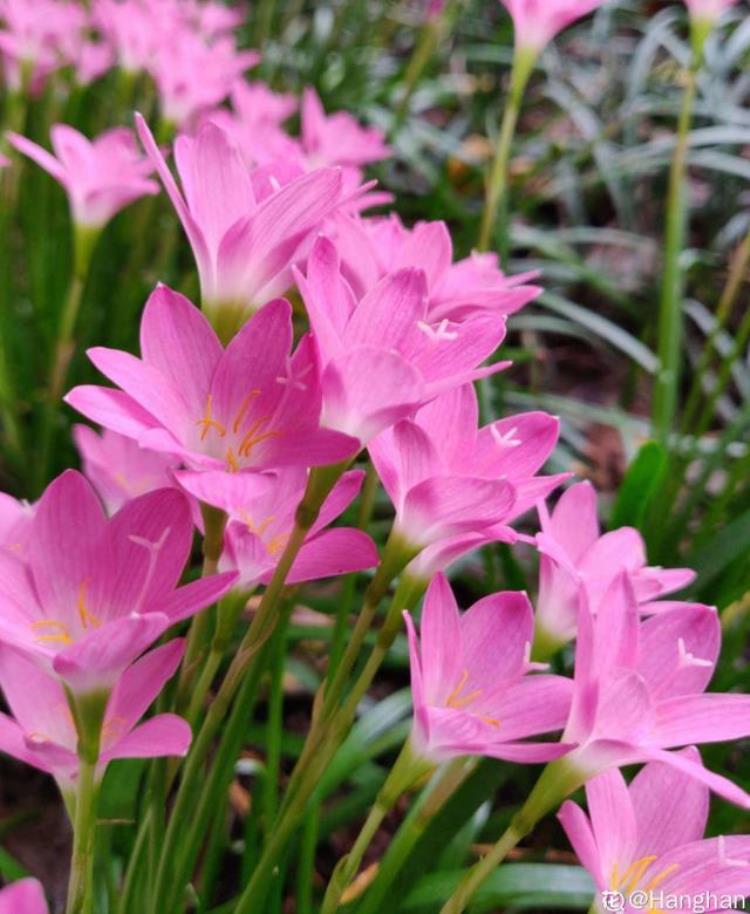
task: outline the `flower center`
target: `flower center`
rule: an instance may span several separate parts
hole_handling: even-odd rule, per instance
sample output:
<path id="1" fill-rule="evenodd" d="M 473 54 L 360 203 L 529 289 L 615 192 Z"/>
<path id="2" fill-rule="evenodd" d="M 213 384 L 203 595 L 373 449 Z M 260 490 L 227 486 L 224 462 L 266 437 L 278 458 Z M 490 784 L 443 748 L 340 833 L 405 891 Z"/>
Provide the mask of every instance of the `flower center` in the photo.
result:
<path id="1" fill-rule="evenodd" d="M 66 645 L 72 644 L 75 640 L 73 636 L 69 625 L 59 620 L 50 618 L 37 620 L 31 624 L 32 631 L 36 633 L 36 643 L 56 643 Z M 87 581 L 81 581 L 76 601 L 76 609 L 79 621 L 83 629 L 98 628 L 101 624 L 101 620 L 88 609 L 86 602 Z"/>
<path id="2" fill-rule="evenodd" d="M 469 670 L 465 668 L 457 685 L 448 696 L 445 702 L 445 707 L 457 710 L 462 710 L 468 708 L 478 699 L 482 696 L 483 692 L 481 689 L 473 690 L 465 694 L 463 693 L 470 677 Z M 485 723 L 493 727 L 500 727 L 500 721 L 490 717 L 477 714 L 476 716 Z"/>
<path id="3" fill-rule="evenodd" d="M 646 894 L 653 892 L 670 875 L 679 869 L 679 864 L 668 865 L 650 878 L 646 884 L 640 887 L 645 874 L 654 862 L 659 858 L 655 855 L 641 857 L 635 861 L 620 875 L 618 863 L 614 863 L 610 882 L 613 890 L 621 892 L 627 897 L 639 890 Z M 649 909 L 651 913 L 655 909 Z"/>
<path id="4" fill-rule="evenodd" d="M 253 401 L 262 394 L 261 389 L 255 388 L 245 396 L 232 420 L 226 424 L 214 416 L 212 394 L 207 396 L 205 411 L 203 417 L 197 420 L 195 424 L 200 430 L 200 442 L 207 442 L 212 434 L 221 439 L 231 438 L 231 443 L 227 444 L 223 456 L 229 470 L 234 473 L 242 468 L 242 458 L 249 458 L 253 449 L 262 442 L 270 438 L 279 437 L 280 433 L 267 429 L 272 417 L 264 416 L 253 419 L 248 428 L 242 431 Z"/>

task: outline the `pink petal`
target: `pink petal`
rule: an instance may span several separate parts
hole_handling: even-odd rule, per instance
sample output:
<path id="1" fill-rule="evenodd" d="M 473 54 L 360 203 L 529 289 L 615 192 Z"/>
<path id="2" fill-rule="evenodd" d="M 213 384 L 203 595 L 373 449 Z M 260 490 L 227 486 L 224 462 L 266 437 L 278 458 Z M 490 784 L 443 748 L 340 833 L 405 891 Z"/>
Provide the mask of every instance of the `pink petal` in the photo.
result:
<path id="1" fill-rule="evenodd" d="M 64 401 L 90 420 L 119 433 L 137 440 L 143 433 L 157 425 L 157 420 L 129 395 L 122 391 L 93 385 L 82 385 L 74 388 L 64 397 Z"/>
<path id="2" fill-rule="evenodd" d="M 508 591 L 489 595 L 473 604 L 461 618 L 461 637 L 466 667 L 471 672 L 467 690 L 479 689 L 487 692 L 506 680 L 522 675 L 524 669 L 525 653 L 533 638 L 533 610 L 525 593 Z"/>
<path id="3" fill-rule="evenodd" d="M 68 180 L 66 171 L 59 161 L 42 147 L 25 137 L 8 130 L 5 135 L 9 143 L 17 150 L 31 159 L 67 189 L 68 185 Z"/>
<path id="4" fill-rule="evenodd" d="M 326 238 L 321 236 L 315 241 L 307 261 L 306 275 L 302 276 L 298 270 L 295 274 L 300 291 L 304 300 L 311 327 L 325 363 L 342 351 L 342 337 L 356 303 L 353 293 L 341 275 L 339 257 L 335 246 Z"/>
<path id="5" fill-rule="evenodd" d="M 186 721 L 174 714 L 159 714 L 132 730 L 102 755 L 102 762 L 120 758 L 147 758 L 169 756 L 183 757 L 187 754 L 192 738 L 192 733 L 189 725 Z"/>
<path id="6" fill-rule="evenodd" d="M 344 342 L 347 347 L 363 345 L 377 345 L 385 349 L 399 350 L 413 335 L 417 321 L 424 318 L 426 311 L 426 285 L 424 273 L 420 270 L 409 269 L 385 276 L 360 302 L 349 321 L 344 337 Z"/>
<path id="7" fill-rule="evenodd" d="M 618 769 L 612 769 L 596 776 L 586 783 L 586 794 L 592 828 L 598 849 L 601 867 L 604 873 L 612 873 L 615 867 L 622 867 L 634 859 L 638 838 L 637 824 L 629 791 L 622 775 Z"/>
<path id="8" fill-rule="evenodd" d="M 179 588 L 166 597 L 160 598 L 154 603 L 154 609 L 168 617 L 170 625 L 188 618 L 197 612 L 213 604 L 231 590 L 237 579 L 237 574 L 232 571 L 201 578 Z"/>
<path id="9" fill-rule="evenodd" d="M 682 845 L 702 838 L 707 824 L 709 805 L 709 788 L 688 774 L 662 762 L 650 762 L 636 775 L 629 788 L 640 839 L 634 858 L 654 854 L 660 856 Z M 690 747 L 680 753 L 700 765 L 701 759 L 697 749 Z"/>
<path id="10" fill-rule="evenodd" d="M 409 613 L 404 610 L 403 615 L 407 631 L 409 651 L 411 684 L 417 742 L 424 745 L 429 740 L 429 720 L 425 698 L 422 670 L 418 640 L 413 622 Z"/>
<path id="11" fill-rule="evenodd" d="M 42 885 L 34 878 L 24 878 L 9 885 L 0 891 L 0 914 L 48 914 L 48 909 Z"/>
<path id="12" fill-rule="evenodd" d="M 563 729 L 568 718 L 572 699 L 573 685 L 571 680 L 562 676 L 533 674 L 524 676 L 513 684 L 498 688 L 494 698 L 488 689 L 486 700 L 484 695 L 477 702 L 487 709 L 488 716 L 500 721 L 499 734 L 503 740 L 513 741 Z"/>
<path id="13" fill-rule="evenodd" d="M 553 510 L 548 527 L 543 524 L 543 529 L 558 543 L 562 546 L 572 562 L 577 563 L 581 560 L 588 549 L 595 543 L 599 536 L 599 526 L 596 489 L 587 481 L 572 486 L 564 491 Z"/>
<path id="14" fill-rule="evenodd" d="M 694 743 L 719 742 L 742 739 L 750 736 L 750 695 L 738 694 L 706 693 L 675 696 L 663 700 L 657 705 L 654 733 L 654 739 L 661 747 L 670 748 Z"/>
<path id="15" fill-rule="evenodd" d="M 569 800 L 561 806 L 557 816 L 580 862 L 593 877 L 598 888 L 602 889 L 608 885 L 608 875 L 604 874 L 600 863 L 599 854 L 589 821 L 581 808 L 576 804 Z"/>
<path id="16" fill-rule="evenodd" d="M 75 753 L 77 740 L 74 725 L 69 713 L 66 697 L 60 682 L 53 676 L 43 671 L 27 654 L 3 644 L 0 648 L 0 684 L 11 713 L 25 733 L 43 734 L 46 740 L 56 743 Z"/>
<path id="17" fill-rule="evenodd" d="M 213 329 L 206 318 L 188 299 L 165 286 L 160 285 L 150 294 L 142 316 L 140 332 L 141 353 L 144 361 L 151 365 L 176 389 L 180 391 L 190 411 L 199 417 L 203 414 L 215 369 L 223 353 L 223 349 Z"/>
<path id="18" fill-rule="evenodd" d="M 694 778 L 700 783 L 705 784 L 710 790 L 732 803 L 746 810 L 750 810 L 750 794 L 726 778 L 704 768 L 702 764 L 680 752 L 668 752 L 661 749 L 649 748 L 642 752 L 640 760 L 661 761 Z"/>
<path id="19" fill-rule="evenodd" d="M 463 673 L 464 664 L 460 618 L 458 606 L 447 578 L 442 574 L 437 574 L 428 588 L 424 601 L 420 622 L 421 660 L 426 701 L 430 704 L 440 705 L 454 689 Z"/>
<path id="20" fill-rule="evenodd" d="M 379 561 L 378 551 L 373 541 L 367 534 L 352 528 L 338 527 L 323 532 L 306 542 L 300 550 L 287 578 L 289 584 L 336 576 L 375 567 Z M 264 577 L 264 582 L 269 576 L 269 572 Z"/>

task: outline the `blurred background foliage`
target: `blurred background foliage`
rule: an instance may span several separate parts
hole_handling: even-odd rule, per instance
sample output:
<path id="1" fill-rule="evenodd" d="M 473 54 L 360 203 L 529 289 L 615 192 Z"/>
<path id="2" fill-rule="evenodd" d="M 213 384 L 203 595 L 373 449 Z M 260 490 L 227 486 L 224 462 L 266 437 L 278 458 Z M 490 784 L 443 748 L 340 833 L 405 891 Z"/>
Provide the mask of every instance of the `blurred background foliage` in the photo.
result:
<path id="1" fill-rule="evenodd" d="M 726 640 L 715 688 L 750 688 L 750 388 L 748 282 L 750 247 L 750 18 L 743 2 L 728 14 L 708 44 L 689 141 L 689 243 L 683 252 L 685 345 L 681 405 L 674 433 L 665 443 L 653 442 L 649 415 L 658 346 L 658 308 L 666 185 L 689 52 L 686 12 L 680 3 L 616 0 L 558 38 L 542 56 L 526 96 L 511 161 L 509 272 L 540 270 L 545 293 L 512 320 L 502 355 L 516 364 L 481 388 L 486 418 L 539 407 L 561 416 L 563 430 L 553 467 L 591 478 L 601 490 L 605 522 L 636 525 L 646 537 L 651 564 L 693 565 L 700 573 L 689 597 L 720 606 Z M 277 90 L 300 92 L 308 83 L 316 86 L 328 110 L 344 109 L 387 132 L 394 156 L 371 170 L 406 222 L 443 218 L 452 230 L 457 258 L 469 254 L 478 234 L 486 171 L 507 87 L 512 51 L 510 19 L 496 0 L 449 0 L 439 26 L 423 26 L 423 4 L 398 0 L 339 1 L 257 0 L 248 16 L 246 43 L 264 52 L 258 75 Z M 35 495 L 42 382 L 70 272 L 70 231 L 64 193 L 47 174 L 27 163 L 21 173 L 17 210 L 0 214 L 0 398 L 4 416 L 3 487 L 17 495 Z M 296 595 L 302 604 L 277 650 L 287 646 L 285 674 L 270 683 L 229 796 L 227 820 L 211 839 L 196 889 L 196 909 L 218 911 L 227 886 L 249 871 L 275 806 L 278 786 L 300 750 L 310 704 L 335 627 L 321 621 L 321 613 L 344 619 L 356 606 L 357 581 L 348 580 L 342 591 L 326 587 Z M 419 802 L 388 820 L 359 888 L 370 888 L 347 907 L 358 914 L 434 912 L 484 840 L 492 839 L 531 785 L 531 773 L 484 761 L 424 831 Z M 195 298 L 198 287 L 190 253 L 164 195 L 133 204 L 108 227 L 97 249 L 84 300 L 71 384 L 96 378 L 82 351 L 93 343 L 136 350 L 139 313 L 150 287 L 161 280 Z M 312 911 L 320 887 L 374 797 L 409 723 L 407 658 L 402 639 L 391 654 L 385 674 L 320 791 L 316 808 L 288 864 L 300 914 Z M 560 831 L 549 821 L 483 891 L 472 910 L 587 908 L 592 886 L 567 853 Z M 67 121 L 92 134 L 154 107 L 150 86 L 122 81 L 114 71 L 88 89 L 68 93 L 56 83 L 26 111 L 25 133 L 45 145 L 49 122 Z M 498 587 L 536 588 L 531 550 L 494 547 L 465 561 L 453 576 L 465 600 Z M 113 772 L 120 786 L 107 813 L 114 820 L 131 818 L 141 768 L 132 762 Z M 705 762 L 750 788 L 747 755 L 738 745 L 708 749 Z M 64 430 L 76 419 L 68 408 L 60 408 L 52 472 L 77 460 Z M 739 811 L 715 803 L 712 833 L 745 829 Z M 127 845 L 131 831 L 113 823 L 104 840 Z M 425 69 L 413 82 L 413 54 L 417 45 L 425 49 Z M 379 494 L 374 520 L 387 530 L 388 504 Z M 269 911 L 284 911 L 281 891 Z M 6 125 L 19 114 L 6 108 Z M 0 872 L 14 865 L 0 857 Z"/>

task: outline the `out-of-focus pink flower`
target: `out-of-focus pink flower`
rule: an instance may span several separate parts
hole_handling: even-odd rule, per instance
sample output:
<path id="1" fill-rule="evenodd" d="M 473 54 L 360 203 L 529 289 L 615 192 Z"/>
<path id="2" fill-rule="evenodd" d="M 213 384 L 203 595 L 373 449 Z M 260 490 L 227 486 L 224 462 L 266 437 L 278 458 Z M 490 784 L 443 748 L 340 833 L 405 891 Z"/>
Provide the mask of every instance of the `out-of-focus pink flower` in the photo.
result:
<path id="1" fill-rule="evenodd" d="M 539 295 L 542 289 L 532 284 L 535 273 L 507 276 L 499 269 L 497 255 L 493 253 L 473 253 L 470 257 L 454 263 L 452 239 L 444 222 L 421 222 L 407 230 L 396 213 L 387 217 L 359 218 L 339 213 L 326 224 L 326 231 L 330 232 L 341 258 L 341 270 L 357 297 L 361 297 L 388 273 L 411 267 L 421 268 L 426 276 L 429 318 L 436 321 L 444 319 L 459 321 L 480 312 L 490 312 L 505 316 L 515 313 Z"/>
<path id="2" fill-rule="evenodd" d="M 11 163 L 10 159 L 6 156 L 0 153 L 0 168 L 8 167 Z"/>
<path id="3" fill-rule="evenodd" d="M 230 516 L 224 539 L 224 551 L 218 567 L 222 570 L 236 570 L 239 574 L 236 588 L 249 591 L 260 583 L 266 583 L 272 574 L 294 526 L 295 512 L 301 500 L 307 480 L 307 472 L 297 467 L 274 473 L 258 474 L 231 474 L 210 471 L 199 473 L 184 471 L 176 474 L 179 484 L 200 501 L 223 509 Z M 363 472 L 352 471 L 344 474 L 323 504 L 318 518 L 305 540 L 286 579 L 289 584 L 329 577 L 373 567 L 378 564 L 378 552 L 371 538 L 360 530 L 346 527 L 327 529 L 329 524 L 344 511 L 356 496 L 362 484 Z"/>
<path id="4" fill-rule="evenodd" d="M 77 83 L 82 86 L 86 86 L 93 82 L 110 70 L 114 63 L 114 54 L 112 49 L 107 43 L 98 41 L 84 40 L 80 44 L 74 57 L 75 74 Z"/>
<path id="5" fill-rule="evenodd" d="M 27 653 L 41 668 L 58 676 L 75 694 L 109 690 L 132 661 L 171 625 L 189 617 L 215 601 L 231 588 L 235 574 L 216 575 L 177 587 L 192 545 L 192 520 L 187 498 L 176 489 L 159 490 L 131 501 L 108 521 L 97 496 L 82 474 L 69 470 L 49 485 L 38 503 L 32 519 L 26 547 L 21 555 L 0 550 L 0 641 Z"/>
<path id="6" fill-rule="evenodd" d="M 657 899 L 668 899 L 664 909 L 697 910 L 721 910 L 711 904 L 710 898 L 747 897 L 750 893 L 750 836 L 738 835 L 702 840 L 708 817 L 709 795 L 707 788 L 679 770 L 660 762 L 646 764 L 628 787 L 620 771 L 614 770 L 597 776 L 585 785 L 589 817 L 571 800 L 563 805 L 558 816 L 581 862 L 592 876 L 599 892 L 616 892 L 622 896 L 625 914 L 656 908 Z M 690 748 L 679 754 L 696 764 L 701 764 L 697 750 Z M 598 899 L 595 910 L 606 914 L 606 909 Z M 634 904 L 636 900 L 650 901 L 653 897 L 655 904 Z"/>
<path id="7" fill-rule="evenodd" d="M 4 25 L 0 29 L 0 55 L 2 59 L 5 79 L 11 90 L 30 89 L 34 92 L 38 91 L 49 73 L 72 61 L 67 52 L 70 40 L 79 41 L 88 22 L 85 10 L 78 3 L 59 0 L 1 0 L 0 5 L 0 19 Z M 25 76 L 29 81 L 23 85 Z"/>
<path id="8" fill-rule="evenodd" d="M 595 9 L 603 5 L 606 0 L 501 0 L 513 19 L 515 34 L 516 46 L 537 53 L 543 49 L 557 34 L 579 19 L 587 15 Z"/>
<path id="9" fill-rule="evenodd" d="M 184 193 L 180 191 L 144 120 L 137 115 L 138 132 L 150 157 L 157 169 L 191 244 L 199 272 L 203 307 L 215 323 L 229 328 L 222 336 L 225 342 L 255 310 L 275 296 L 282 294 L 292 283 L 291 267 L 300 255 L 300 248 L 318 230 L 323 220 L 340 204 L 342 187 L 341 174 L 337 169 L 321 169 L 293 180 L 259 201 L 250 175 L 240 155 L 225 133 L 213 123 L 203 124 L 195 137 L 180 136 L 175 145 L 175 158 Z"/>
<path id="10" fill-rule="evenodd" d="M 101 434 L 86 425 L 76 425 L 73 430 L 73 437 L 82 460 L 83 470 L 102 500 L 108 513 L 113 514 L 133 498 L 151 491 L 173 485 L 173 480 L 169 471 L 180 466 L 179 458 L 142 448 L 132 439 L 106 428 Z"/>
<path id="11" fill-rule="evenodd" d="M 706 21 L 713 23 L 718 20 L 725 11 L 736 4 L 738 0 L 684 0 L 692 19 Z"/>
<path id="12" fill-rule="evenodd" d="M 615 577 L 622 572 L 627 573 L 642 612 L 651 613 L 670 608 L 672 604 L 651 603 L 657 598 L 687 586 L 695 579 L 695 573 L 689 569 L 665 569 L 647 566 L 645 545 L 639 532 L 629 526 L 600 535 L 596 490 L 586 481 L 571 487 L 562 495 L 552 513 L 548 513 L 543 503 L 539 505 L 542 532 L 535 538 L 540 554 L 540 584 L 537 605 L 537 626 L 550 642 L 561 645 L 575 637 L 580 588 L 584 589 L 588 605 L 595 614 Z"/>
<path id="13" fill-rule="evenodd" d="M 360 166 L 389 157 L 390 149 L 385 142 L 383 132 L 376 128 L 364 128 L 352 115 L 342 111 L 327 115 L 319 97 L 313 88 L 308 87 L 304 90 L 301 111 L 301 143 L 309 169 L 332 165 Z"/>
<path id="14" fill-rule="evenodd" d="M 282 123 L 297 110 L 298 102 L 294 95 L 274 92 L 262 82 L 249 82 L 241 78 L 234 83 L 231 94 L 231 110 L 220 108 L 206 116 L 221 128 L 229 137 L 241 154 L 248 168 L 263 166 L 276 168 L 280 162 L 288 167 L 291 159 L 290 179 L 301 175 L 305 170 L 295 164 L 303 158 L 298 143 L 283 130 Z M 289 182 L 281 180 L 282 185 Z"/>
<path id="15" fill-rule="evenodd" d="M 0 684 L 12 715 L 0 714 L 0 750 L 54 776 L 64 792 L 74 785 L 78 769 L 77 745 L 78 736 L 63 686 L 56 678 L 43 671 L 26 654 L 6 645 L 0 645 Z M 102 778 L 108 762 L 120 758 L 142 758 L 185 755 L 191 742 L 190 726 L 175 714 L 159 714 L 139 725 L 139 721 L 177 668 L 184 650 L 184 640 L 176 639 L 146 654 L 125 670 L 115 683 L 108 701 L 101 732 L 101 749 L 97 771 L 98 778 Z"/>
<path id="16" fill-rule="evenodd" d="M 14 133 L 7 133 L 8 141 L 19 151 L 33 160 L 63 186 L 68 196 L 73 221 L 77 226 L 94 229 L 102 228 L 116 213 L 138 198 L 158 192 L 158 185 L 147 177 L 153 169 L 149 160 L 141 156 L 131 130 L 122 127 L 108 130 L 92 141 L 68 125 L 56 124 L 51 129 L 51 139 L 55 157 L 40 146 L 24 137 Z"/>
<path id="17" fill-rule="evenodd" d="M 508 523 L 531 508 L 541 496 L 560 484 L 567 476 L 536 476 L 558 441 L 559 421 L 546 413 L 535 412 L 509 417 L 479 429 L 476 395 L 472 385 L 466 385 L 438 398 L 420 410 L 413 420 L 404 420 L 377 437 L 368 447 L 373 463 L 396 509 L 395 527 L 407 542 L 424 550 L 408 569 L 417 576 L 426 579 L 464 553 L 492 541 L 515 542 L 515 534 Z"/>
<path id="18" fill-rule="evenodd" d="M 339 255 L 330 240 L 322 237 L 316 241 L 308 259 L 306 276 L 297 275 L 297 282 L 305 302 L 322 363 L 323 423 L 354 436 L 364 445 L 384 429 L 413 412 L 416 407 L 447 390 L 507 367 L 507 363 L 478 368 L 495 350 L 505 336 L 505 321 L 493 314 L 473 316 L 460 323 L 431 320 L 427 308 L 425 272 L 412 267 L 387 275 L 358 301 L 340 271 Z"/>
<path id="19" fill-rule="evenodd" d="M 136 440 L 144 447 L 180 457 L 190 468 L 227 470 L 274 469 L 286 466 L 311 466 L 337 463 L 355 454 L 358 442 L 338 432 L 320 428 L 321 393 L 315 351 L 308 336 L 291 355 L 293 337 L 290 305 L 284 300 L 271 301 L 252 318 L 224 349 L 206 317 L 184 297 L 161 285 L 150 295 L 141 320 L 141 359 L 128 353 L 99 347 L 88 351 L 92 361 L 120 390 L 91 386 L 76 387 L 65 399 L 92 421 Z"/>
<path id="20" fill-rule="evenodd" d="M 720 624 L 714 607 L 684 603 L 641 622 L 637 602 L 628 574 L 622 572 L 610 586 L 594 617 L 583 597 L 579 610 L 574 699 L 562 741 L 578 746 L 564 761 L 567 769 L 579 773 L 582 782 L 604 771 L 631 763 L 662 761 L 687 774 L 734 803 L 750 810 L 750 795 L 724 777 L 707 770 L 690 757 L 665 750 L 691 745 L 740 739 L 750 734 L 750 696 L 742 694 L 704 693 L 715 667 L 720 645 Z"/>
<path id="21" fill-rule="evenodd" d="M 48 914 L 48 908 L 42 885 L 34 878 L 25 878 L 12 883 L 0 890 L 0 914 Z"/>
<path id="22" fill-rule="evenodd" d="M 92 20 L 114 50 L 119 65 L 125 72 L 136 73 L 147 70 L 159 47 L 159 43 L 163 36 L 162 30 L 157 28 L 148 3 L 137 0 L 92 0 Z"/>
<path id="23" fill-rule="evenodd" d="M 435 761 L 462 755 L 485 755 L 517 762 L 542 762 L 562 756 L 569 748 L 556 743 L 525 742 L 526 738 L 563 729 L 570 705 L 573 682 L 561 676 L 528 674 L 536 669 L 529 661 L 530 641 L 533 631 L 533 611 L 525 593 L 505 592 L 484 597 L 461 615 L 447 579 L 439 573 L 431 584 L 425 598 L 420 628 L 420 646 L 411 617 L 404 612 L 408 632 L 414 716 L 412 739 L 415 751 Z"/>
<path id="24" fill-rule="evenodd" d="M 162 119 L 168 123 L 180 127 L 192 126 L 199 114 L 218 105 L 225 100 L 238 77 L 259 62 L 260 56 L 256 51 L 238 51 L 232 37 L 225 36 L 208 45 L 199 35 L 186 31 L 177 31 L 160 44 L 149 65 L 149 69 L 157 88 Z"/>

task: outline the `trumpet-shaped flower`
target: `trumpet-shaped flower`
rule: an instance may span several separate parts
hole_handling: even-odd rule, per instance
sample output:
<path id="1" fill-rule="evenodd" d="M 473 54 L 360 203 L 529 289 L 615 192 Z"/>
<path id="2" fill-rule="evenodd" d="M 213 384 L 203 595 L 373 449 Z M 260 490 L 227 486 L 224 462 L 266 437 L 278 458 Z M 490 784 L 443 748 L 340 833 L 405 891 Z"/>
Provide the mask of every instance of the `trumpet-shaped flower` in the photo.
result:
<path id="1" fill-rule="evenodd" d="M 541 554 L 539 595 L 537 603 L 537 627 L 543 639 L 558 646 L 574 638 L 578 608 L 578 589 L 584 588 L 588 605 L 595 614 L 613 579 L 621 572 L 627 573 L 642 612 L 650 613 L 671 607 L 669 603 L 652 603 L 656 598 L 687 586 L 695 579 L 695 573 L 689 569 L 665 569 L 647 566 L 644 542 L 639 532 L 632 527 L 624 527 L 601 535 L 599 526 L 596 491 L 587 481 L 570 487 L 560 498 L 551 514 L 540 504 L 541 533 L 536 536 L 536 544 Z"/>
<path id="2" fill-rule="evenodd" d="M 414 419 L 401 421 L 369 444 L 372 461 L 396 509 L 395 528 L 410 545 L 424 550 L 410 569 L 425 579 L 469 549 L 494 541 L 514 542 L 516 536 L 507 524 L 533 506 L 539 497 L 555 488 L 566 476 L 536 476 L 557 442 L 559 422 L 553 417 L 541 412 L 517 415 L 478 429 L 478 406 L 473 386 L 467 384 L 420 409 Z"/>
<path id="3" fill-rule="evenodd" d="M 8 550 L 0 552 L 0 641 L 26 652 L 41 668 L 54 673 L 76 694 L 110 690 L 124 670 L 171 625 L 188 617 L 214 602 L 232 587 L 235 574 L 220 574 L 177 587 L 192 545 L 191 509 L 184 495 L 175 489 L 160 490 L 132 500 L 108 521 L 93 490 L 81 474 L 69 470 L 49 485 L 38 503 L 30 524 L 26 546 L 20 556 Z"/>
<path id="4" fill-rule="evenodd" d="M 121 209 L 143 196 L 158 193 L 158 185 L 147 177 L 153 169 L 151 163 L 140 155 L 131 129 L 123 128 L 107 130 L 92 142 L 69 125 L 57 124 L 51 128 L 51 138 L 54 156 L 40 146 L 24 137 L 14 133 L 7 133 L 8 141 L 19 151 L 33 160 L 63 186 L 67 194 L 74 223 L 81 228 L 100 229 Z"/>
<path id="5" fill-rule="evenodd" d="M 206 317 L 184 297 L 161 285 L 149 297 L 141 322 L 141 359 L 121 351 L 99 348 L 88 351 L 92 361 L 120 390 L 91 386 L 75 387 L 65 399 L 91 420 L 138 441 L 140 445 L 179 457 L 194 469 L 273 469 L 285 466 L 311 466 L 337 463 L 356 453 L 357 442 L 343 434 L 320 428 L 321 395 L 314 349 L 308 336 L 291 356 L 292 336 L 291 307 L 285 300 L 272 301 L 257 313 L 224 349 Z"/>
<path id="6" fill-rule="evenodd" d="M 533 631 L 533 611 L 525 594 L 514 592 L 497 593 L 483 598 L 461 615 L 447 579 L 439 573 L 430 585 L 424 601 L 419 641 L 410 615 L 404 612 L 408 632 L 414 715 L 412 741 L 416 751 L 436 761 L 460 755 L 486 755 L 517 762 L 538 762 L 560 757 L 568 748 L 557 743 L 527 742 L 526 738 L 562 729 L 570 706 L 572 682 L 564 677 L 537 673 L 529 661 L 530 641 Z"/>
<path id="7" fill-rule="evenodd" d="M 307 479 L 307 472 L 299 468 L 267 474 L 230 474 L 218 472 L 177 472 L 176 477 L 181 486 L 202 502 L 216 506 L 226 512 L 229 518 L 224 539 L 224 549 L 219 565 L 220 569 L 238 572 L 237 588 L 250 591 L 259 583 L 266 583 L 271 576 L 293 529 L 296 509 L 303 495 Z M 316 522 L 310 530 L 286 579 L 288 583 L 297 583 L 371 568 L 378 564 L 378 552 L 371 538 L 360 530 L 347 527 L 326 528 L 355 499 L 363 480 L 363 472 L 351 470 L 341 478 L 323 504 Z"/>
<path id="8" fill-rule="evenodd" d="M 421 222 L 407 230 L 396 213 L 386 217 L 363 218 L 339 213 L 329 220 L 326 227 L 334 241 L 341 259 L 341 270 L 357 297 L 361 298 L 377 284 L 386 274 L 410 267 L 423 269 L 426 277 L 429 319 L 436 322 L 446 319 L 459 322 L 477 314 L 490 313 L 505 316 L 515 313 L 538 296 L 542 290 L 531 283 L 537 274 L 531 273 L 507 276 L 499 268 L 497 255 L 493 253 L 474 253 L 469 257 L 454 263 L 452 239 L 444 222 Z"/>
<path id="9" fill-rule="evenodd" d="M 416 407 L 447 390 L 507 367 L 506 363 L 477 368 L 497 347 L 506 333 L 503 319 L 493 315 L 478 316 L 456 324 L 446 319 L 433 323 L 427 312 L 426 281 L 424 271 L 411 267 L 386 276 L 358 302 L 341 273 L 338 255 L 331 241 L 322 237 L 315 242 L 308 261 L 306 277 L 298 274 L 297 281 L 306 305 L 322 364 L 323 424 L 355 436 L 364 444 L 390 425 L 413 412 Z"/>
<path id="10" fill-rule="evenodd" d="M 136 121 L 139 135 L 162 180 L 191 244 L 199 272 L 203 307 L 221 329 L 225 342 L 256 309 L 291 286 L 291 269 L 303 245 L 318 229 L 323 221 L 341 202 L 342 178 L 337 169 L 322 169 L 297 177 L 259 201 L 246 165 L 224 131 L 211 122 L 201 125 L 195 137 L 179 136 L 175 144 L 175 157 L 184 193 L 180 191 L 145 121 L 137 114 Z"/>
<path id="11" fill-rule="evenodd" d="M 540 51 L 560 32 L 576 21 L 604 4 L 605 0 L 501 0 L 513 19 L 517 47 L 536 53 Z"/>
<path id="12" fill-rule="evenodd" d="M 12 715 L 0 714 L 0 750 L 54 776 L 63 790 L 69 789 L 76 779 L 78 767 L 76 726 L 62 685 L 58 679 L 43 671 L 25 654 L 5 645 L 0 645 L 0 684 Z M 190 726 L 175 714 L 159 714 L 140 724 L 140 720 L 178 666 L 184 651 L 184 640 L 176 639 L 146 654 L 125 670 L 117 680 L 109 697 L 102 725 L 98 777 L 102 777 L 108 763 L 114 759 L 186 755 L 191 741 Z"/>
<path id="13" fill-rule="evenodd" d="M 750 896 L 750 836 L 738 835 L 702 840 L 708 817 L 709 790 L 681 771 L 661 762 L 653 762 L 646 765 L 628 786 L 619 770 L 605 772 L 585 785 L 589 817 L 574 803 L 568 800 L 562 807 L 558 816 L 581 862 L 590 873 L 600 893 L 610 892 L 623 902 L 621 910 L 630 914 L 646 909 L 725 911 L 730 905 L 711 904 L 710 899 Z M 692 748 L 678 754 L 694 764 L 700 764 L 699 752 Z M 606 914 L 600 895 L 595 909 Z"/>
<path id="14" fill-rule="evenodd" d="M 73 429 L 73 437 L 82 460 L 84 473 L 99 495 L 108 513 L 113 514 L 131 499 L 151 491 L 173 485 L 173 480 L 170 471 L 180 466 L 180 460 L 170 455 L 142 448 L 132 439 L 106 428 L 101 434 L 86 425 L 76 425 Z"/>
<path id="15" fill-rule="evenodd" d="M 0 914 L 48 914 L 48 908 L 42 885 L 35 878 L 24 878 L 4 887 L 0 892 Z"/>
<path id="16" fill-rule="evenodd" d="M 714 607 L 684 603 L 643 621 L 639 620 L 638 604 L 627 572 L 616 577 L 593 617 L 584 597 L 580 603 L 573 705 L 562 741 L 578 746 L 565 761 L 567 767 L 579 773 L 583 781 L 614 767 L 637 762 L 663 761 L 691 776 L 734 803 L 750 809 L 750 795 L 725 778 L 707 770 L 687 756 L 665 751 L 694 744 L 734 740 L 750 735 L 750 696 L 738 694 L 704 693 L 716 665 L 720 642 L 720 624 Z"/>

